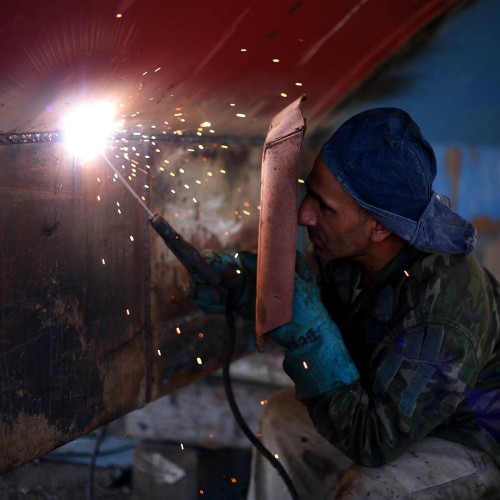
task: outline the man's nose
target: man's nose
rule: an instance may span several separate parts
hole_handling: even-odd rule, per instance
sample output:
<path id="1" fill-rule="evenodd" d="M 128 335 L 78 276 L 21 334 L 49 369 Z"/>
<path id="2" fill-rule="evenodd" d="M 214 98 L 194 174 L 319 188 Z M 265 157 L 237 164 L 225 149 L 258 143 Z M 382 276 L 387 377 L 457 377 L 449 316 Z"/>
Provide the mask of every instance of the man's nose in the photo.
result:
<path id="1" fill-rule="evenodd" d="M 317 221 L 317 217 L 314 208 L 314 201 L 310 197 L 306 196 L 303 200 L 299 208 L 298 215 L 298 225 L 303 226 L 312 226 L 316 225 Z"/>

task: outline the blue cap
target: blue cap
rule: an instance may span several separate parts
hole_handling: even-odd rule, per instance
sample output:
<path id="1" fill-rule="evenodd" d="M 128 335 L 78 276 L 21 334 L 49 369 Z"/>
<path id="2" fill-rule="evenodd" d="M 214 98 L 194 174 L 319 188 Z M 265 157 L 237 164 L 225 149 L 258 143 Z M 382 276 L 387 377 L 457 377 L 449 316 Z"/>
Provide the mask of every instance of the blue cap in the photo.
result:
<path id="1" fill-rule="evenodd" d="M 394 233 L 410 243 L 414 247 L 425 252 L 467 255 L 474 249 L 477 233 L 473 225 L 451 210 L 448 198 L 433 191 L 432 184 L 436 174 L 436 158 L 432 148 L 422 135 L 418 126 L 405 111 L 395 108 L 376 108 L 358 114 L 346 121 L 323 146 L 320 153 L 322 160 L 348 193 L 380 222 Z"/>

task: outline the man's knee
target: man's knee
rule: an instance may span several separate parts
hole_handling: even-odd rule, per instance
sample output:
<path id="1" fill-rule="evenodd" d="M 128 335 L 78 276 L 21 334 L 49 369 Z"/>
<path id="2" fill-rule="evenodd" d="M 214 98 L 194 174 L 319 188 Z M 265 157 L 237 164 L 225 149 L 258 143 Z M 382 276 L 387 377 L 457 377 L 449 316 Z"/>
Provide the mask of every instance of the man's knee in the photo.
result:
<path id="1" fill-rule="evenodd" d="M 266 405 L 261 419 L 262 421 L 270 424 L 281 420 L 286 417 L 287 420 L 293 419 L 297 414 L 301 414 L 306 412 L 305 408 L 295 399 L 293 389 L 286 388 L 272 394 L 269 398 Z"/>
<path id="2" fill-rule="evenodd" d="M 385 483 L 377 472 L 378 469 L 362 467 L 354 464 L 349 468 L 340 481 L 336 490 L 335 498 L 344 500 L 355 499 L 394 498 L 396 493 L 389 485 Z"/>

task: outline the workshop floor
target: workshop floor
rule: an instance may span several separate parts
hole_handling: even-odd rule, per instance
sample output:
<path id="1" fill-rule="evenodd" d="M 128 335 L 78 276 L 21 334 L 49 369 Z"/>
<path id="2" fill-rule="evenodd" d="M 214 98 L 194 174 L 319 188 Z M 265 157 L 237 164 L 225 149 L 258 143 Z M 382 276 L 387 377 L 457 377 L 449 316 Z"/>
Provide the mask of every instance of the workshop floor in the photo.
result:
<path id="1" fill-rule="evenodd" d="M 89 467 L 85 465 L 50 461 L 38 459 L 18 469 L 0 476 L 0 500 L 88 500 L 87 492 Z M 246 498 L 250 466 L 250 451 L 229 449 L 221 450 L 191 449 L 197 456 L 198 464 L 197 478 L 188 478 L 192 482 L 196 481 L 196 497 L 205 500 L 237 500 Z M 148 494 L 147 499 L 142 492 L 139 496 L 134 490 L 133 477 L 133 468 L 96 468 L 94 475 L 94 500 L 109 500 L 113 499 L 134 500 L 156 500 Z M 162 499 L 184 500 L 175 495 L 163 495 Z"/>

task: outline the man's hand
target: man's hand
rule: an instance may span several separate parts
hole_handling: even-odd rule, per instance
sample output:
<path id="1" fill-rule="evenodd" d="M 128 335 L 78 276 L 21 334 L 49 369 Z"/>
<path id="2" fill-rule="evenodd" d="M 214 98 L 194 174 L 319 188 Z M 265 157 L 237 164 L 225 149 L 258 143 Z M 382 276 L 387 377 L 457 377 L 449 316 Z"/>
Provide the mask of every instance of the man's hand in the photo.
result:
<path id="1" fill-rule="evenodd" d="M 256 269 L 257 265 L 257 256 L 249 252 L 215 252 L 211 250 L 204 250 L 200 253 L 210 265 L 221 277 L 221 284 L 216 287 L 209 284 L 195 272 L 190 275 L 191 282 L 188 294 L 199 307 L 207 314 L 224 314 L 229 310 L 234 311 L 249 320 L 255 320 Z"/>
<path id="2" fill-rule="evenodd" d="M 331 320 L 320 298 L 320 291 L 316 283 L 314 275 L 303 259 L 298 254 L 296 270 L 292 322 L 277 328 L 268 333 L 271 338 L 287 349 L 283 365 L 285 371 L 295 383 L 297 399 L 301 400 L 314 398 L 343 386 L 351 384 L 359 379 L 359 375 L 344 344 L 339 330 L 335 323 Z"/>

